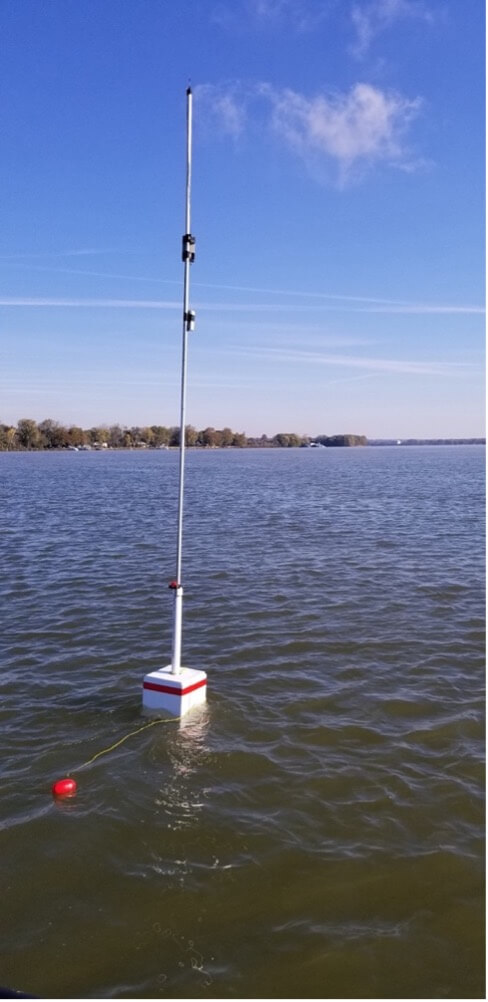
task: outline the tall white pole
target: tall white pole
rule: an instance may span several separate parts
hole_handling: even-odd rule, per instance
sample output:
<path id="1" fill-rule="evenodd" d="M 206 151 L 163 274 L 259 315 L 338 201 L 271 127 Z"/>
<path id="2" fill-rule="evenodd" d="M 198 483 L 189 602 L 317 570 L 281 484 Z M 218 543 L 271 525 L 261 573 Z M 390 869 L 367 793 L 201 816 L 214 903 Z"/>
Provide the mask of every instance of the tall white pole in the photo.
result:
<path id="1" fill-rule="evenodd" d="M 183 507 L 184 497 L 185 445 L 187 361 L 187 349 L 188 333 L 194 329 L 195 313 L 189 309 L 190 275 L 190 266 L 195 256 L 195 240 L 191 233 L 191 178 L 192 156 L 192 92 L 189 86 L 186 92 L 187 100 L 186 186 L 185 229 L 182 244 L 182 258 L 184 266 L 182 345 L 181 386 L 179 462 L 179 479 L 176 558 L 176 579 L 170 586 L 174 591 L 174 623 L 171 674 L 180 674 L 181 668 L 182 613 L 183 589 L 181 581 L 182 569 Z"/>
<path id="2" fill-rule="evenodd" d="M 185 230 L 182 243 L 182 258 L 184 265 L 183 320 L 182 341 L 181 398 L 179 457 L 179 482 L 177 528 L 176 579 L 169 584 L 174 593 L 174 626 L 171 664 L 148 673 L 143 680 L 143 709 L 148 712 L 170 714 L 176 717 L 181 717 L 206 701 L 207 676 L 205 671 L 181 666 L 183 588 L 181 584 L 185 450 L 187 349 L 188 333 L 194 330 L 195 313 L 189 306 L 190 266 L 195 256 L 195 240 L 190 231 L 191 164 L 192 160 L 192 92 L 189 86 L 187 92 L 187 161 Z"/>

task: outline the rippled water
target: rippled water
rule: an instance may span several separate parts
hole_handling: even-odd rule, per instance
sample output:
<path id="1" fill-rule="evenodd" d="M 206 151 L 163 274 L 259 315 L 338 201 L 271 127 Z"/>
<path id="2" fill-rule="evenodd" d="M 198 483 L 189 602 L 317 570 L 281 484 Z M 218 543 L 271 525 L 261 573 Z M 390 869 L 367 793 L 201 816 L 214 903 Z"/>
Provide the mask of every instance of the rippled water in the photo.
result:
<path id="1" fill-rule="evenodd" d="M 170 656 L 172 599 L 165 585 L 173 577 L 177 455 L 166 452 L 0 454 L 3 641 L 1 696 L 3 788 L 1 802 L 2 950 L 1 983 L 48 997 L 185 998 L 311 997 L 342 998 L 483 997 L 483 869 L 484 561 L 483 449 L 474 447 L 189 452 L 184 565 L 185 602 L 184 663 L 208 671 L 208 705 L 180 722 L 157 725 L 132 738 L 78 774 L 76 767 L 141 724 L 142 674 L 167 662 Z M 72 770 L 79 780 L 79 795 L 70 802 L 53 803 L 50 783 Z"/>

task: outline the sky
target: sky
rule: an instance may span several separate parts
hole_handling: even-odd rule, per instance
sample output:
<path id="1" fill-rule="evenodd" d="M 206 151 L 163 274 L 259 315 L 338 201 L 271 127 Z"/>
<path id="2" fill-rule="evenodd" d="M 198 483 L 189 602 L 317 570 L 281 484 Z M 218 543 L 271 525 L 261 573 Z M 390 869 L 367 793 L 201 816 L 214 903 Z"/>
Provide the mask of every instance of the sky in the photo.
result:
<path id="1" fill-rule="evenodd" d="M 68 424 L 177 425 L 179 420 L 183 269 L 181 253 L 185 203 L 186 89 L 190 81 L 194 95 L 192 230 L 196 238 L 196 259 L 191 268 L 191 306 L 196 312 L 196 329 L 189 339 L 187 421 L 198 428 L 229 426 L 248 435 L 361 433 L 369 437 L 477 437 L 484 434 L 484 0 L 82 0 L 3 0 L 0 123 L 0 422 L 50 418 Z"/>

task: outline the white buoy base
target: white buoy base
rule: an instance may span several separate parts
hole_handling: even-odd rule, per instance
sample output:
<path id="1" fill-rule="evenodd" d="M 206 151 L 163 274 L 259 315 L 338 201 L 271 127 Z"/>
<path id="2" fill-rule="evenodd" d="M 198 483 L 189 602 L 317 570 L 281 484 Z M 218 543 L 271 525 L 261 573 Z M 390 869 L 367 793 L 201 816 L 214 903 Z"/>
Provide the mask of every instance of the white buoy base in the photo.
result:
<path id="1" fill-rule="evenodd" d="M 181 717 L 193 708 L 206 702 L 207 676 L 204 671 L 182 668 L 179 674 L 172 674 L 170 664 L 162 669 L 151 672 L 144 677 L 143 686 L 143 709 L 155 713 L 168 713 L 176 717 Z"/>

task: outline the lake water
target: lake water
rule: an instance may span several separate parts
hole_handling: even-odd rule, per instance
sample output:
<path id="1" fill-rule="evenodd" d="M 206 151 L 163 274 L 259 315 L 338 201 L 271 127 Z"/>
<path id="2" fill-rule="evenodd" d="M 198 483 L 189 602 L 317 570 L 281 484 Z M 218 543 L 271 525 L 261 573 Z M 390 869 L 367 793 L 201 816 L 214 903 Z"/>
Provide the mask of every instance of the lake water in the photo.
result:
<path id="1" fill-rule="evenodd" d="M 3 780 L 0 806 L 2 983 L 40 996 L 89 998 L 484 998 L 483 804 L 484 646 L 484 449 L 461 447 L 198 451 L 188 453 L 183 584 L 185 588 L 183 663 L 209 673 L 208 704 L 180 722 L 162 723 L 134 736 L 80 772 L 80 765 L 141 725 L 141 677 L 170 660 L 174 553 L 177 455 L 171 452 L 0 454 L 3 656 L 0 676 Z M 70 771 L 79 781 L 77 797 L 54 803 L 50 784 Z"/>

